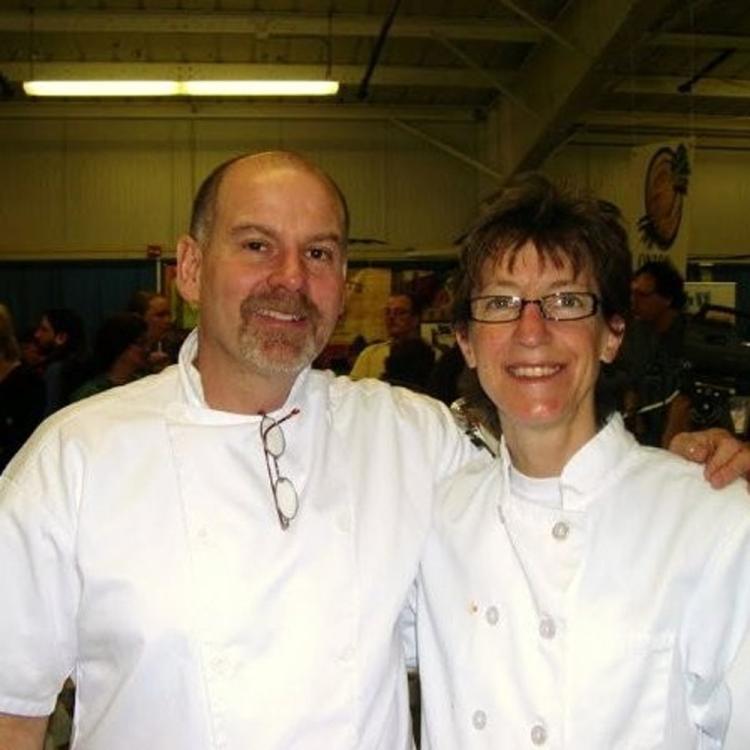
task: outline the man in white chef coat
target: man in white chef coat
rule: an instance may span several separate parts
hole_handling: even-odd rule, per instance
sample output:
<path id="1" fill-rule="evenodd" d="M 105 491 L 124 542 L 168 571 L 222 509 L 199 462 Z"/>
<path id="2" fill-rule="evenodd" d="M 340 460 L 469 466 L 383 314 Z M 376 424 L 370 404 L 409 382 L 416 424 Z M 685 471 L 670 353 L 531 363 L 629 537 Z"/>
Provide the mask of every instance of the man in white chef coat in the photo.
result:
<path id="1" fill-rule="evenodd" d="M 397 622 L 429 523 L 433 482 L 460 466 L 473 452 L 442 405 L 374 380 L 357 384 L 308 367 L 329 338 L 343 306 L 348 218 L 345 201 L 329 177 L 303 158 L 284 152 L 238 158 L 214 171 L 197 194 L 191 232 L 178 242 L 178 283 L 184 298 L 200 306 L 200 324 L 182 349 L 178 366 L 65 410 L 43 425 L 0 480 L 0 600 L 0 749 L 40 748 L 46 720 L 65 677 L 73 675 L 77 698 L 73 746 L 76 750 L 323 749 L 389 750 L 411 748 L 406 676 Z"/>

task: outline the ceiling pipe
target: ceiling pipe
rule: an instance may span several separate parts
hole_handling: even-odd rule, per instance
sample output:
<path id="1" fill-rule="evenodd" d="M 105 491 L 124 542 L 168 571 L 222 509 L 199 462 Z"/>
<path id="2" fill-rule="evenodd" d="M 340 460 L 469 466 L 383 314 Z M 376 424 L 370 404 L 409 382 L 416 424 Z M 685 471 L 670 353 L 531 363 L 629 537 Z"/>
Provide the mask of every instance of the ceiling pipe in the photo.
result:
<path id="1" fill-rule="evenodd" d="M 390 10 L 384 21 L 377 39 L 373 48 L 368 67 L 360 84 L 357 95 L 359 100 L 363 100 L 367 98 L 369 91 L 369 83 L 373 73 L 377 65 L 391 27 L 401 4 L 401 0 L 394 0 Z"/>
<path id="2" fill-rule="evenodd" d="M 686 94 L 691 93 L 695 84 L 733 55 L 737 51 L 734 49 L 725 49 L 699 70 L 688 80 L 677 87 L 677 91 L 682 94 Z"/>

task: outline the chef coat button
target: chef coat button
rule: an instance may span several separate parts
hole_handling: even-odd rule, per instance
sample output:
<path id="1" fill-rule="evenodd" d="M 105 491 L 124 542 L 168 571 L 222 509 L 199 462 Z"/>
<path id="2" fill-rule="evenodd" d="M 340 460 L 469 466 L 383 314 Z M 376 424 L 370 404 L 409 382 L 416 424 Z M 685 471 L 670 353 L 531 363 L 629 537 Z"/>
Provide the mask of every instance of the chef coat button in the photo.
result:
<path id="1" fill-rule="evenodd" d="M 496 625 L 499 619 L 499 614 L 498 610 L 496 606 L 491 606 L 487 608 L 485 615 L 486 621 L 491 625 Z"/>
<path id="2" fill-rule="evenodd" d="M 542 638 L 547 639 L 551 639 L 555 637 L 556 633 L 556 628 L 554 620 L 550 617 L 546 616 L 540 620 L 539 627 L 539 633 Z"/>
<path id="3" fill-rule="evenodd" d="M 568 537 L 570 529 L 568 524 L 562 521 L 558 521 L 560 522 L 555 523 L 552 529 L 552 535 L 556 540 L 561 541 L 565 540 Z"/>
<path id="4" fill-rule="evenodd" d="M 486 713 L 481 710 L 476 710 L 472 717 L 472 723 L 475 729 L 479 730 L 483 730 L 485 728 L 487 721 Z"/>
<path id="5" fill-rule="evenodd" d="M 531 740 L 533 744 L 538 746 L 542 745 L 546 742 L 547 738 L 547 732 L 544 726 L 540 724 L 537 724 L 532 727 L 530 734 Z"/>

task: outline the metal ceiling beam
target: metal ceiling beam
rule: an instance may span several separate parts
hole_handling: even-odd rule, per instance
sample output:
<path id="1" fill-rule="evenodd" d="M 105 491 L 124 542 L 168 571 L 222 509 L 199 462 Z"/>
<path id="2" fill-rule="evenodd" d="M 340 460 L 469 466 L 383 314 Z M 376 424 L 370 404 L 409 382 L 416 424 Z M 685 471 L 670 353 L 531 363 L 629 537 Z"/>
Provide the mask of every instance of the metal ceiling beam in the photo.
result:
<path id="1" fill-rule="evenodd" d="M 70 10 L 15 11 L 0 11 L 0 31 L 51 33 L 126 33 L 225 34 L 230 35 L 253 34 L 259 37 L 327 36 L 342 37 L 377 37 L 383 18 L 374 14 L 336 14 L 332 15 L 295 13 L 252 13 L 172 11 L 85 11 Z M 430 38 L 435 32 L 446 38 L 503 42 L 536 43 L 541 37 L 540 31 L 530 26 L 485 18 L 443 18 L 428 16 L 413 16 L 397 18 L 389 34 L 395 38 Z"/>
<path id="2" fill-rule="evenodd" d="M 499 0 L 503 5 L 541 31 L 542 33 L 556 41 L 571 52 L 577 52 L 576 48 L 566 39 L 559 34 L 548 24 L 543 22 L 531 13 L 515 3 L 511 0 Z"/>
<path id="3" fill-rule="evenodd" d="M 581 126 L 581 135 L 588 132 L 627 133 L 636 133 L 640 130 L 660 130 L 685 133 L 706 133 L 750 136 L 750 116 L 742 117 L 713 116 L 709 115 L 693 115 L 688 119 L 682 114 L 661 113 L 619 110 L 621 111 L 600 111 L 589 113 L 584 117 L 585 125 Z"/>
<path id="4" fill-rule="evenodd" d="M 518 106 L 524 109 L 532 116 L 537 117 L 536 113 L 529 109 L 523 100 L 515 96 L 510 86 L 496 79 L 494 75 L 490 73 L 469 55 L 451 41 L 436 35 L 435 39 L 445 46 L 451 53 L 465 64 L 469 68 L 474 70 L 487 81 L 488 85 L 500 92 L 503 95 L 514 101 Z"/>
<path id="5" fill-rule="evenodd" d="M 253 33 L 259 36 L 312 36 L 373 37 L 377 35 L 381 21 L 379 16 L 372 14 L 337 14 L 331 17 L 320 14 L 255 12 L 251 13 L 146 10 L 132 11 L 68 10 L 38 10 L 33 13 L 19 10 L 0 11 L 0 31 L 29 32 L 32 28 L 37 32 L 92 33 L 165 33 L 198 34 L 214 33 L 232 35 Z M 485 18 L 458 17 L 454 19 L 428 16 L 410 16 L 397 19 L 390 34 L 397 38 L 429 38 L 433 33 L 451 39 L 506 42 L 537 43 L 546 33 L 532 24 L 521 24 Z M 658 32 L 648 36 L 644 43 L 650 46 L 750 49 L 750 36 L 697 33 Z"/>
<path id="6" fill-rule="evenodd" d="M 672 4 L 672 0 L 574 0 L 565 9 L 555 25 L 556 32 L 574 45 L 579 52 L 572 53 L 552 39 L 544 39 L 522 66 L 512 88 L 540 117 L 534 120 L 512 101 L 503 99 L 498 102 L 492 119 L 498 123 L 497 137 L 499 169 L 510 176 L 520 171 L 538 168 L 549 154 L 573 132 L 583 113 L 592 109 L 596 98 L 603 89 L 615 61 L 645 35 L 668 6 Z"/>
<path id="7" fill-rule="evenodd" d="M 407 133 L 419 139 L 424 141 L 484 174 L 493 178 L 498 181 L 502 181 L 505 178 L 500 173 L 485 164 L 454 147 L 435 137 L 397 118 L 392 118 L 390 122 Z"/>
<path id="8" fill-rule="evenodd" d="M 750 51 L 750 36 L 709 34 L 675 33 L 661 32 L 649 36 L 644 42 L 650 46 L 665 46 L 695 49 L 727 49 L 731 48 L 743 51 Z"/>
<path id="9" fill-rule="evenodd" d="M 362 104 L 274 104 L 258 102 L 160 100 L 147 103 L 104 101 L 76 101 L 27 100 L 0 102 L 0 121 L 25 119 L 46 120 L 90 119 L 99 120 L 171 120 L 175 119 L 198 120 L 336 120 L 391 121 L 402 117 L 414 122 L 453 122 L 470 123 L 476 121 L 472 112 L 464 107 L 401 106 L 391 107 Z"/>
<path id="10" fill-rule="evenodd" d="M 0 61 L 0 73 L 12 81 L 29 80 L 32 75 L 36 80 L 49 79 L 79 80 L 84 79 L 98 79 L 199 80 L 278 79 L 285 80 L 303 80 L 327 78 L 327 65 L 299 65 L 236 63 L 163 63 L 123 62 L 35 62 Z M 463 68 L 382 66 L 373 73 L 372 84 L 385 86 L 450 87 L 476 89 L 488 88 L 487 83 L 479 79 L 474 73 Z M 358 85 L 362 75 L 362 65 L 332 65 L 329 78 L 345 84 Z M 500 80 L 510 80 L 511 73 L 495 70 L 492 74 Z"/>

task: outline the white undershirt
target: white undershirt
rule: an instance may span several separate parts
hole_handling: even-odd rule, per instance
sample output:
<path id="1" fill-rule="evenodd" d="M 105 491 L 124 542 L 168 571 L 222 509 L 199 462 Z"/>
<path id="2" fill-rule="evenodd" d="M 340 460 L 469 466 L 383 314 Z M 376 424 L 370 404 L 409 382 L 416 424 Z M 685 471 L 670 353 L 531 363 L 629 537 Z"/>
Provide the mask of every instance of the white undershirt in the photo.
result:
<path id="1" fill-rule="evenodd" d="M 540 478 L 530 477 L 522 473 L 511 465 L 509 475 L 511 496 L 518 500 L 534 503 L 552 508 L 562 508 L 562 500 L 559 477 L 550 477 Z"/>

